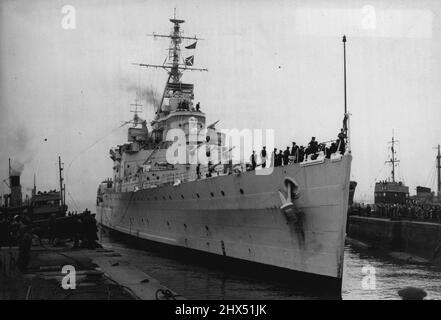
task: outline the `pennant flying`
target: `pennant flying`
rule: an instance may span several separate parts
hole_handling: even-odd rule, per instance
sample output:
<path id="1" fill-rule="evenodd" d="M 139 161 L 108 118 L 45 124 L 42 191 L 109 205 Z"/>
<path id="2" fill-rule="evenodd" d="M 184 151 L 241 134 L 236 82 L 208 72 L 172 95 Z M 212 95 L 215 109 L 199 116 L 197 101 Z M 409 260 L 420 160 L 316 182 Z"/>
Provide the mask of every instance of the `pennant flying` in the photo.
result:
<path id="1" fill-rule="evenodd" d="M 197 41 L 192 44 L 185 47 L 187 49 L 195 49 L 196 47 Z"/>

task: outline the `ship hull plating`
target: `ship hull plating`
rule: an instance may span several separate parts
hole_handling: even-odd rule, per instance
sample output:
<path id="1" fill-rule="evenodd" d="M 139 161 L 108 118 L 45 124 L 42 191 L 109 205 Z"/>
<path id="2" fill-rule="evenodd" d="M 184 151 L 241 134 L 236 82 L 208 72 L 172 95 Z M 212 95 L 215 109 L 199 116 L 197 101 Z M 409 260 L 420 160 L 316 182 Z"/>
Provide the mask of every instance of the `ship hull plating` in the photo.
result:
<path id="1" fill-rule="evenodd" d="M 255 171 L 203 179 L 174 186 L 166 186 L 132 192 L 122 192 L 108 191 L 104 193 L 102 202 L 97 205 L 97 218 L 100 224 L 107 228 L 140 238 L 168 245 L 176 246 L 279 268 L 333 278 L 341 282 L 343 267 L 343 255 L 348 203 L 351 156 L 347 154 L 334 162 L 328 159 L 314 163 L 298 164 L 274 168 L 272 175 L 256 175 Z M 287 177 L 298 185 L 298 195 L 293 199 L 295 216 L 289 216 L 282 210 L 284 198 L 288 198 L 286 181 Z"/>

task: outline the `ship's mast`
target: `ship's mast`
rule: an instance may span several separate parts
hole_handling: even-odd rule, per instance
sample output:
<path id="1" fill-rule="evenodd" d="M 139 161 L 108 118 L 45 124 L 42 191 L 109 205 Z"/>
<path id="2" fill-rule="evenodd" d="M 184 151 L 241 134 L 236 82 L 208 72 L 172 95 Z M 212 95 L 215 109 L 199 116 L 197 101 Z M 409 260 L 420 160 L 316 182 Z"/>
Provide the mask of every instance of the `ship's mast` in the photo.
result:
<path id="1" fill-rule="evenodd" d="M 61 161 L 61 157 L 59 156 L 58 162 L 59 166 L 59 174 L 60 192 L 60 196 L 61 204 L 64 208 L 65 201 L 64 196 L 64 194 L 63 189 L 64 191 L 63 185 L 63 181 L 64 179 L 62 173 L 63 169 Z"/>
<path id="2" fill-rule="evenodd" d="M 132 113 L 134 113 L 133 122 L 133 123 L 136 128 L 137 124 L 138 126 L 139 120 L 138 112 L 143 110 L 138 110 L 138 107 L 142 107 L 142 105 L 138 103 L 138 100 L 136 99 L 135 103 L 129 105 L 132 107 L 134 107 L 134 110 L 131 110 Z"/>
<path id="3" fill-rule="evenodd" d="M 9 158 L 9 165 L 8 169 L 9 167 L 8 172 L 8 178 L 10 178 L 11 174 L 11 158 Z M 9 187 L 12 193 L 12 186 L 9 186 Z"/>
<path id="4" fill-rule="evenodd" d="M 177 19 L 175 15 L 174 18 L 169 20 L 174 24 L 173 30 L 170 36 L 171 40 L 169 51 L 169 58 L 172 62 L 172 67 L 169 72 L 170 76 L 170 80 L 174 83 L 179 83 L 182 74 L 179 70 L 179 60 L 181 53 L 180 45 L 182 41 L 180 28 L 180 24 L 186 21 Z"/>
<path id="5" fill-rule="evenodd" d="M 437 161 L 437 177 L 438 181 L 437 190 L 438 200 L 441 201 L 441 155 L 440 144 L 438 144 L 437 150 L 438 148 Z"/>
<path id="6" fill-rule="evenodd" d="M 398 141 L 394 139 L 394 133 L 392 136 L 392 141 L 388 142 L 391 143 L 391 158 L 385 163 L 391 163 L 392 169 L 391 173 L 392 181 L 393 182 L 395 182 L 395 168 L 398 164 L 400 162 L 396 157 L 395 144 L 400 141 Z"/>
<path id="7" fill-rule="evenodd" d="M 34 173 L 34 184 L 32 194 L 33 192 L 32 196 L 35 196 L 36 194 L 36 173 Z"/>
<path id="8" fill-rule="evenodd" d="M 149 34 L 149 36 L 157 37 L 170 38 L 170 45 L 168 51 L 168 57 L 163 65 L 143 64 L 135 63 L 135 65 L 152 68 L 162 68 L 166 70 L 168 74 L 168 78 L 161 100 L 161 102 L 158 108 L 158 112 L 161 111 L 164 100 L 167 94 L 169 83 L 179 84 L 184 71 L 209 71 L 204 68 L 197 68 L 189 67 L 194 64 L 180 63 L 181 51 L 180 46 L 183 40 L 193 40 L 197 41 L 203 39 L 195 37 L 186 37 L 182 35 L 180 25 L 185 22 L 185 20 L 177 19 L 175 14 L 173 18 L 169 21 L 173 23 L 173 30 L 169 35 L 157 34 Z"/>

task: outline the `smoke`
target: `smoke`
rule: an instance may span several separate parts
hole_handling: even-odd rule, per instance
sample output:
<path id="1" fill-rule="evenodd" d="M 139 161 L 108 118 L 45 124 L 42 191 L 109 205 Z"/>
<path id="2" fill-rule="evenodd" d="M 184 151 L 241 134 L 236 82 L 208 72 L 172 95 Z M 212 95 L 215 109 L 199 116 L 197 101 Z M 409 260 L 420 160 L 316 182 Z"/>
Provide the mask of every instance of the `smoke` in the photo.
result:
<path id="1" fill-rule="evenodd" d="M 12 139 L 11 143 L 13 143 L 15 149 L 23 152 L 27 152 L 26 151 L 28 144 L 29 138 L 28 134 L 27 129 L 24 124 L 19 124 L 13 132 Z"/>
<path id="2" fill-rule="evenodd" d="M 139 99 L 143 101 L 148 105 L 152 105 L 156 111 L 158 107 L 159 109 L 160 100 L 160 96 L 158 92 L 154 89 L 151 87 L 147 88 L 146 88 L 139 90 L 138 89 Z"/>
<path id="3" fill-rule="evenodd" d="M 155 111 L 159 106 L 161 97 L 161 94 L 155 89 L 152 86 L 139 88 L 141 87 L 134 84 L 130 84 L 129 85 L 127 81 L 125 81 L 123 86 L 126 91 L 133 93 L 140 103 L 146 106 L 153 106 Z"/>
<path id="4" fill-rule="evenodd" d="M 16 112 L 11 108 L 3 108 L 0 113 L 0 128 L 1 132 L 0 143 L 0 147 L 2 151 L 0 154 L 0 177 L 2 180 L 9 176 L 9 174 L 19 176 L 23 173 L 25 165 L 31 161 L 33 157 L 33 151 L 29 144 L 30 135 L 26 126 L 23 122 L 17 121 Z M 9 157 L 11 160 L 11 171 L 8 173 L 8 165 Z M 2 190 L 0 187 L 0 193 Z"/>
<path id="5" fill-rule="evenodd" d="M 10 175 L 13 176 L 20 176 L 24 169 L 24 164 L 23 164 L 16 160 L 12 159 L 11 158 L 10 169 Z"/>

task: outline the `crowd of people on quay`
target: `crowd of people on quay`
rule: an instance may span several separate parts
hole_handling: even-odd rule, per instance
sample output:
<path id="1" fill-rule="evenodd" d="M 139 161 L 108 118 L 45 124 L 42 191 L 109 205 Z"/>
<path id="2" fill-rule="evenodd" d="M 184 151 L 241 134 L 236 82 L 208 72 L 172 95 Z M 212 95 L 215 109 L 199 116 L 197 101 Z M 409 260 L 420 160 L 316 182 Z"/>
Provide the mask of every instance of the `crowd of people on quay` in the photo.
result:
<path id="1" fill-rule="evenodd" d="M 301 163 L 310 156 L 311 161 L 318 158 L 320 152 L 324 153 L 325 157 L 329 159 L 331 155 L 338 152 L 344 155 L 346 148 L 346 141 L 347 135 L 342 128 L 339 134 L 337 140 L 331 142 L 329 146 L 325 143 L 319 143 L 313 136 L 307 146 L 299 145 L 295 142 L 292 142 L 292 146 L 287 146 L 284 150 L 275 148 L 272 152 L 271 161 L 271 166 L 277 167 L 284 166 L 295 163 Z M 260 153 L 260 159 L 261 161 L 259 165 L 263 168 L 267 168 L 268 152 L 265 145 L 263 147 Z M 256 151 L 253 151 L 250 158 L 251 168 L 249 169 L 254 170 L 257 166 L 258 157 Z"/>
<path id="2" fill-rule="evenodd" d="M 66 221 L 60 220 L 53 215 L 51 218 L 49 225 L 50 236 L 49 241 L 56 246 L 58 238 L 69 237 L 74 242 L 73 247 L 76 248 L 80 247 L 85 248 L 93 249 L 97 247 L 97 242 L 98 238 L 97 235 L 98 229 L 96 220 L 94 215 L 87 208 L 82 213 L 78 214 L 77 211 L 67 213 L 67 217 L 72 217 Z"/>
<path id="3" fill-rule="evenodd" d="M 428 204 L 406 203 L 408 204 L 379 204 L 367 205 L 355 204 L 350 207 L 349 214 L 354 215 L 393 219 L 400 219 L 441 223 L 441 206 Z"/>
<path id="4" fill-rule="evenodd" d="M 55 246 L 59 244 L 61 239 L 65 240 L 69 239 L 74 242 L 73 247 L 78 249 L 79 247 L 93 249 L 99 246 L 97 242 L 98 238 L 97 235 L 98 229 L 95 217 L 87 208 L 85 211 L 79 214 L 75 214 L 71 213 L 65 217 L 57 218 L 55 214 L 50 217 L 49 221 L 34 223 L 26 214 L 14 215 L 0 215 L 0 246 L 18 246 L 19 250 L 17 265 L 21 270 L 25 270 L 29 262 L 32 243 L 33 239 L 37 239 L 43 245 L 42 239 L 48 239 L 50 244 Z"/>
<path id="5" fill-rule="evenodd" d="M 0 246 L 18 246 L 19 252 L 17 263 L 18 268 L 23 271 L 26 269 L 30 259 L 30 251 L 32 243 L 33 236 L 31 222 L 27 216 L 23 215 L 18 215 L 14 217 L 8 216 L 0 216 Z"/>
<path id="6" fill-rule="evenodd" d="M 3 215 L 0 218 L 0 246 L 15 246 L 19 244 L 21 239 L 26 231 L 30 228 L 31 222 L 29 218 L 25 215 L 18 215 L 14 216 L 8 215 L 9 216 Z"/>

